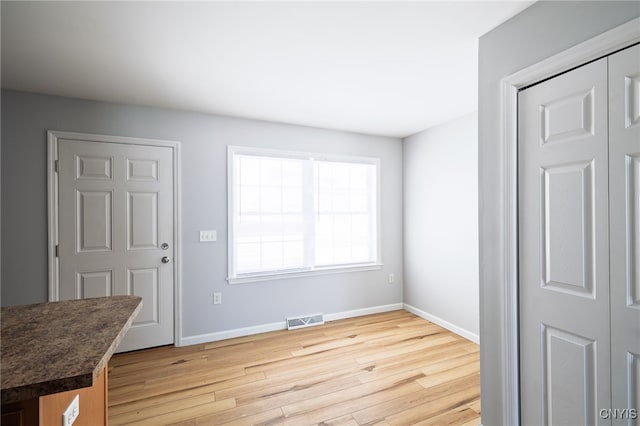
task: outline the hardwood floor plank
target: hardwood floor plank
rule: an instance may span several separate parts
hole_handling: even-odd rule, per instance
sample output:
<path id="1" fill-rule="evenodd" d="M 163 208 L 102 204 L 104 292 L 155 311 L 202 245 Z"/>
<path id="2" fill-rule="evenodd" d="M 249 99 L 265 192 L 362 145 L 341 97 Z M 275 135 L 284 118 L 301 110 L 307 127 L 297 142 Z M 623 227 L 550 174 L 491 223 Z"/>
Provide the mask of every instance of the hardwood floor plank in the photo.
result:
<path id="1" fill-rule="evenodd" d="M 440 415 L 453 412 L 457 408 L 465 404 L 479 396 L 479 387 L 475 386 L 471 386 L 461 390 L 449 393 L 442 397 L 431 401 L 427 404 L 418 405 L 399 413 L 386 417 L 386 420 L 392 425 L 414 425 L 424 421 L 429 421 L 433 418 Z"/>
<path id="2" fill-rule="evenodd" d="M 481 403 L 479 397 L 477 400 L 472 402 L 469 406 L 472 409 L 477 413 L 480 414 L 481 412 Z"/>
<path id="3" fill-rule="evenodd" d="M 355 377 L 345 377 L 330 381 L 318 383 L 307 388 L 295 390 L 288 392 L 277 393 L 273 395 L 268 395 L 262 398 L 255 399 L 248 403 L 238 405 L 232 409 L 220 414 L 216 419 L 216 424 L 230 421 L 235 418 L 241 418 L 252 415 L 255 415 L 272 407 L 282 407 L 284 412 L 285 407 L 306 401 L 313 398 L 318 395 L 332 395 L 337 391 L 347 388 L 348 389 L 355 385 L 360 384 Z"/>
<path id="4" fill-rule="evenodd" d="M 118 414 L 110 413 L 110 423 L 115 424 L 128 424 L 159 416 L 181 410 L 187 408 L 208 404 L 216 401 L 214 393 L 195 394 L 197 395 L 189 394 L 185 395 L 182 391 L 171 395 L 176 397 L 170 400 L 165 400 L 161 403 L 150 404 L 131 410 L 124 411 Z"/>
<path id="5" fill-rule="evenodd" d="M 216 393 L 217 398 L 224 398 L 236 396 L 239 405 L 244 405 L 260 399 L 273 398 L 294 394 L 299 396 L 318 395 L 331 392 L 341 387 L 358 385 L 360 383 L 356 374 L 361 371 L 360 368 L 344 368 L 327 373 L 310 375 L 303 378 L 297 378 L 293 379 L 291 376 L 278 376 L 274 378 L 268 378 L 259 382 L 252 383 L 248 386 L 243 386 L 243 391 L 239 391 L 238 388 L 228 389 Z"/>
<path id="6" fill-rule="evenodd" d="M 352 413 L 353 416 L 359 424 L 368 424 L 385 419 L 391 423 L 396 424 L 390 420 L 394 419 L 393 415 L 399 416 L 402 421 L 396 422 L 400 424 L 406 420 L 405 426 L 414 422 L 426 419 L 433 415 L 433 407 L 437 404 L 436 402 L 454 393 L 470 389 L 479 394 L 479 373 L 472 376 L 458 379 L 431 388 L 418 390 L 414 394 L 401 396 L 401 397 L 378 404 L 369 406 Z M 417 411 L 422 417 L 416 419 L 415 414 Z M 412 416 L 409 420 L 408 416 Z"/>
<path id="7" fill-rule="evenodd" d="M 421 369 L 450 359 L 458 357 L 469 354 L 462 346 L 461 342 L 450 342 L 444 344 L 432 347 L 425 353 L 421 351 L 397 356 L 384 359 L 374 363 L 367 369 L 368 373 L 359 377 L 362 382 L 366 382 L 378 379 L 385 376 L 392 375 L 405 370 L 410 366 L 410 368 Z"/>
<path id="8" fill-rule="evenodd" d="M 138 420 L 126 418 L 118 420 L 124 420 L 123 423 L 112 422 L 110 417 L 109 422 L 112 426 L 124 425 L 139 426 L 161 426 L 183 421 L 187 421 L 194 418 L 210 415 L 235 407 L 235 402 L 232 398 L 227 400 L 217 401 L 206 404 L 191 406 L 186 408 L 182 408 L 163 414 Z"/>
<path id="9" fill-rule="evenodd" d="M 282 425 L 296 426 L 297 425 L 318 423 L 328 419 L 354 412 L 360 407 L 374 405 L 403 396 L 413 394 L 420 391 L 419 385 L 412 381 L 377 390 L 372 390 L 368 394 L 352 397 L 347 393 L 338 400 L 343 402 L 334 402 L 328 405 L 322 403 L 317 405 L 317 409 L 312 406 L 304 407 L 309 411 L 295 412 L 289 414 L 286 412 L 299 407 L 282 407 L 288 417 L 281 422 Z"/>
<path id="10" fill-rule="evenodd" d="M 342 416 L 338 418 L 321 422 L 314 425 L 315 426 L 358 426 L 358 424 L 355 420 L 351 415 L 345 415 L 347 416 Z"/>
<path id="11" fill-rule="evenodd" d="M 434 386 L 438 384 L 445 383 L 454 379 L 466 376 L 475 372 L 479 371 L 479 359 L 474 361 L 473 359 L 479 357 L 475 354 L 471 354 L 473 358 L 471 358 L 473 361 L 469 362 L 464 356 L 457 359 L 459 362 L 464 363 L 459 366 L 453 367 L 437 373 L 432 373 L 426 372 L 427 368 L 422 370 L 427 376 L 416 381 L 426 388 Z"/>
<path id="12" fill-rule="evenodd" d="M 226 425 L 241 426 L 266 425 L 277 424 L 278 419 L 282 418 L 283 414 L 281 408 L 275 408 L 252 415 L 239 418 L 235 418 L 229 422 L 221 423 L 220 416 L 215 414 L 196 418 L 195 423 L 196 426 L 204 426 L 224 424 Z M 186 426 L 185 424 L 180 426 Z"/>
<path id="13" fill-rule="evenodd" d="M 457 426 L 475 421 L 475 426 L 477 426 L 480 416 L 468 407 L 458 407 L 424 421 L 421 421 L 415 424 L 415 426 Z"/>
<path id="14" fill-rule="evenodd" d="M 279 331 L 180 348 L 166 347 L 115 355 L 109 365 L 109 424 L 202 426 L 207 425 L 306 425 L 329 426 L 436 424 L 456 424 L 480 422 L 478 345 L 405 311 L 394 311 L 330 322 L 320 326 L 288 331 Z"/>

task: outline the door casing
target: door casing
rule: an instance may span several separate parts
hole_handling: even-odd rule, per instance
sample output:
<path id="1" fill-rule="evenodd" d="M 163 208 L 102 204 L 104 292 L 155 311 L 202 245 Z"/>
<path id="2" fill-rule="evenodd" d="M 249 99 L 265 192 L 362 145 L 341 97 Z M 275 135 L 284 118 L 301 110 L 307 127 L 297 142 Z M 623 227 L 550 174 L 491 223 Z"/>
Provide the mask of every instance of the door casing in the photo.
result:
<path id="1" fill-rule="evenodd" d="M 180 182 L 181 160 L 180 153 L 181 143 L 176 141 L 136 138 L 57 131 L 47 131 L 47 176 L 48 228 L 48 302 L 59 301 L 59 259 L 56 255 L 56 247 L 58 243 L 59 228 L 58 217 L 58 177 L 56 171 L 56 162 L 58 158 L 58 150 L 59 140 L 72 140 L 86 142 L 103 142 L 133 145 L 167 147 L 172 150 L 173 166 L 173 206 L 174 222 L 173 226 L 174 256 L 173 262 L 174 270 L 173 278 L 174 284 L 174 343 L 177 347 L 182 345 L 181 272 L 181 211 Z"/>
<path id="2" fill-rule="evenodd" d="M 503 216 L 501 253 L 494 253 L 504 260 L 504 303 L 502 311 L 502 339 L 504 346 L 500 348 L 504 362 L 505 370 L 503 387 L 505 400 L 503 417 L 506 424 L 520 425 L 520 412 L 518 294 L 518 171 L 517 167 L 518 129 L 517 99 L 519 90 L 640 42 L 640 18 L 636 18 L 624 24 L 533 65 L 523 69 L 502 79 L 500 83 L 500 134 L 499 145 L 502 156 L 502 166 L 503 178 L 497 188 Z"/>

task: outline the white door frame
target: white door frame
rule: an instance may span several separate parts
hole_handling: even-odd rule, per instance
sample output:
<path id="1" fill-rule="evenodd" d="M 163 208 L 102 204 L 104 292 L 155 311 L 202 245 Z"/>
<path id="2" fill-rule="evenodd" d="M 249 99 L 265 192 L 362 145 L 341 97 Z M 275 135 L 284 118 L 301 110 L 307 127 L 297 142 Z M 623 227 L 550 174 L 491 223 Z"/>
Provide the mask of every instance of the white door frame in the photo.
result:
<path id="1" fill-rule="evenodd" d="M 73 140 L 85 142 L 97 142 L 147 146 L 166 147 L 172 149 L 173 171 L 173 190 L 174 222 L 173 226 L 174 250 L 174 344 L 180 346 L 182 341 L 181 276 L 181 214 L 180 181 L 181 171 L 180 142 L 174 141 L 113 136 L 69 132 L 57 131 L 47 131 L 47 171 L 48 185 L 47 189 L 48 209 L 48 296 L 49 302 L 59 301 L 59 259 L 56 255 L 56 247 L 58 243 L 59 228 L 58 215 L 59 208 L 58 201 L 58 177 L 56 171 L 56 162 L 58 158 L 59 140 Z"/>
<path id="2" fill-rule="evenodd" d="M 501 131 L 499 143 L 502 156 L 503 178 L 498 189 L 501 193 L 502 207 L 505 220 L 502 227 L 505 267 L 503 271 L 505 282 L 503 329 L 503 338 L 506 345 L 502 349 L 505 362 L 504 389 L 506 399 L 504 417 L 506 424 L 520 425 L 519 347 L 518 302 L 518 222 L 517 147 L 518 143 L 517 132 L 517 98 L 518 90 L 622 49 L 640 41 L 640 18 L 637 18 L 502 79 L 500 85 L 500 107 Z"/>

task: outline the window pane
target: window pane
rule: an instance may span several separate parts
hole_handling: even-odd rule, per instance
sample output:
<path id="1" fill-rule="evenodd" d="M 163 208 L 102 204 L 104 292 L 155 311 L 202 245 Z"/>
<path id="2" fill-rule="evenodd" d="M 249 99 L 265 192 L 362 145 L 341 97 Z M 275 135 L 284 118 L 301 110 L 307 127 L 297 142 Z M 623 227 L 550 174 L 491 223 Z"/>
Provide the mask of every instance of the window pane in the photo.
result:
<path id="1" fill-rule="evenodd" d="M 330 245 L 332 241 L 333 231 L 333 219 L 332 215 L 326 214 L 317 214 L 316 229 L 316 242 L 320 244 L 325 244 Z"/>
<path id="2" fill-rule="evenodd" d="M 265 186 L 282 186 L 282 160 L 278 159 L 267 158 L 263 158 L 260 162 L 260 185 Z"/>
<path id="3" fill-rule="evenodd" d="M 285 187 L 282 191 L 282 211 L 289 213 L 302 213 L 302 192 L 301 187 Z"/>
<path id="4" fill-rule="evenodd" d="M 368 164 L 329 162 L 315 162 L 314 167 L 315 198 L 315 244 L 316 264 L 323 266 L 354 263 L 371 262 L 376 260 L 376 216 L 374 199 L 377 186 L 375 182 L 376 166 Z"/>
<path id="5" fill-rule="evenodd" d="M 368 207 L 368 193 L 364 190 L 359 190 L 351 187 L 349 198 L 349 212 L 366 212 Z"/>
<path id="6" fill-rule="evenodd" d="M 283 266 L 287 268 L 303 267 L 304 246 L 302 240 L 296 241 L 285 241 L 283 245 Z"/>
<path id="7" fill-rule="evenodd" d="M 260 208 L 260 192 L 259 187 L 253 186 L 240 186 L 240 212 L 245 213 L 255 213 L 259 212 Z"/>
<path id="8" fill-rule="evenodd" d="M 351 221 L 349 216 L 341 215 L 334 215 L 333 221 L 334 223 L 333 232 L 333 236 L 334 242 L 338 243 L 347 243 L 350 241 L 351 227 Z"/>
<path id="9" fill-rule="evenodd" d="M 282 269 L 283 263 L 283 245 L 282 241 L 270 241 L 268 242 L 263 242 L 262 247 L 262 268 L 266 270 Z"/>
<path id="10" fill-rule="evenodd" d="M 355 245 L 353 246 L 352 247 L 352 262 L 363 262 L 369 260 L 370 257 L 369 252 L 369 247 L 366 245 Z"/>
<path id="11" fill-rule="evenodd" d="M 260 211 L 263 213 L 280 213 L 282 210 L 282 189 L 279 187 L 263 187 L 261 191 L 260 202 Z"/>
<path id="12" fill-rule="evenodd" d="M 317 265 L 328 265 L 333 264 L 333 260 L 332 245 L 319 243 L 315 248 L 316 262 Z"/>
<path id="13" fill-rule="evenodd" d="M 284 160 L 282 163 L 282 176 L 283 186 L 288 187 L 296 187 L 300 188 L 302 185 L 302 163 L 298 160 Z"/>
<path id="14" fill-rule="evenodd" d="M 304 217 L 302 214 L 296 215 L 287 214 L 282 216 L 283 222 L 283 228 L 282 232 L 285 240 L 304 240 Z"/>
<path id="15" fill-rule="evenodd" d="M 335 187 L 333 193 L 332 211 L 337 212 L 345 212 L 349 211 L 349 193 L 347 189 Z"/>
<path id="16" fill-rule="evenodd" d="M 261 266 L 260 257 L 260 243 L 237 243 L 237 263 L 238 273 L 245 273 L 260 270 Z"/>
<path id="17" fill-rule="evenodd" d="M 349 170 L 352 166 L 351 164 L 343 163 L 332 163 L 333 178 L 332 180 L 334 189 L 347 189 L 349 186 Z"/>
<path id="18" fill-rule="evenodd" d="M 265 272 L 287 268 L 300 268 L 304 266 L 304 247 L 303 182 L 303 160 L 241 155 L 234 161 L 239 170 L 234 176 L 239 180 L 232 185 L 237 191 L 235 198 L 238 200 L 236 205 L 234 238 L 236 268 L 235 274 Z"/>
<path id="19" fill-rule="evenodd" d="M 260 164 L 260 160 L 254 157 L 239 157 L 240 177 L 239 185 L 249 185 L 258 186 L 260 182 L 259 176 Z"/>
<path id="20" fill-rule="evenodd" d="M 354 189 L 365 190 L 367 189 L 368 173 L 371 166 L 369 165 L 358 164 L 354 164 L 350 169 L 350 188 Z"/>

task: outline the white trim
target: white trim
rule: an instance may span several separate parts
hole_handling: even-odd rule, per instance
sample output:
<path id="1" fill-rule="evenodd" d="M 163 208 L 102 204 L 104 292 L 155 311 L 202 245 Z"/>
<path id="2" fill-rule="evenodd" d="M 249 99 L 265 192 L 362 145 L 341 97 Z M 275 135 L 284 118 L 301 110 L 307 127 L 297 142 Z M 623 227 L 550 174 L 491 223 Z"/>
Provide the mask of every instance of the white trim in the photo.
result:
<path id="1" fill-rule="evenodd" d="M 274 331 L 286 330 L 286 321 L 277 322 L 235 329 L 184 337 L 178 346 L 184 346 L 207 343 L 228 339 L 247 336 Z M 402 303 L 383 305 L 323 315 L 326 322 L 372 314 L 387 312 L 397 310 L 401 310 L 403 307 Z"/>
<path id="2" fill-rule="evenodd" d="M 177 345 L 182 339 L 182 285 L 181 281 L 182 273 L 181 260 L 182 248 L 181 237 L 182 233 L 181 222 L 181 143 L 176 141 L 137 138 L 57 131 L 49 130 L 47 134 L 47 161 L 48 237 L 48 281 L 49 294 L 48 298 L 50 302 L 59 300 L 59 260 L 55 254 L 55 248 L 58 243 L 58 181 L 55 169 L 55 162 L 58 158 L 58 150 L 59 140 L 73 140 L 93 142 L 100 142 L 165 147 L 171 148 L 173 165 L 174 222 L 173 233 L 175 247 L 174 252 L 174 341 Z"/>
<path id="3" fill-rule="evenodd" d="M 542 61 L 510 75 L 502 79 L 500 85 L 500 114 L 501 126 L 500 147 L 503 154 L 503 166 L 504 178 L 498 191 L 502 192 L 504 225 L 502 229 L 504 253 L 495 253 L 505 259 L 504 278 L 504 289 L 505 305 L 503 320 L 503 337 L 505 344 L 503 356 L 505 361 L 504 395 L 506 399 L 504 420 L 506 424 L 520 425 L 519 389 L 518 318 L 518 238 L 517 221 L 518 217 L 517 158 L 517 94 L 519 89 L 574 68 L 592 60 L 605 56 L 630 45 L 640 42 L 640 18 L 636 18 L 624 24 Z"/>
<path id="4" fill-rule="evenodd" d="M 478 334 L 469 331 L 465 329 L 447 321 L 435 315 L 430 314 L 411 305 L 405 303 L 403 305 L 405 310 L 424 319 L 436 324 L 448 330 L 477 344 L 481 342 Z"/>
<path id="5" fill-rule="evenodd" d="M 340 312 L 338 313 L 328 314 L 324 315 L 325 321 L 333 321 L 343 319 L 351 318 L 368 315 L 393 311 L 403 309 L 403 303 L 396 303 L 394 304 L 381 305 L 372 307 Z"/>
<path id="6" fill-rule="evenodd" d="M 379 165 L 381 159 L 374 157 L 339 154 L 335 154 L 301 151 L 282 150 L 247 146 L 227 145 L 228 153 L 242 155 L 270 156 L 276 158 L 285 158 L 311 160 L 347 162 Z"/>
<path id="7" fill-rule="evenodd" d="M 209 343 L 229 339 L 282 330 L 286 330 L 286 321 L 272 323 L 234 329 L 183 337 L 180 342 L 180 344 L 176 344 L 176 346 L 186 346 L 198 344 Z"/>
<path id="8" fill-rule="evenodd" d="M 228 284 L 238 284 L 295 278 L 342 273 L 378 270 L 382 269 L 384 265 L 376 263 L 374 264 L 368 264 L 348 266 L 340 266 L 288 272 L 279 272 L 242 276 L 234 278 L 227 277 Z"/>
<path id="9" fill-rule="evenodd" d="M 381 159 L 377 157 L 370 157 L 351 155 L 319 153 L 261 148 L 257 147 L 227 145 L 227 229 L 228 233 L 227 244 L 227 280 L 229 284 L 239 284 L 318 275 L 346 272 L 378 270 L 383 267 L 382 261 L 381 230 L 382 226 L 381 207 Z M 237 177 L 234 159 L 234 155 L 281 158 L 314 161 L 331 161 L 358 164 L 367 164 L 375 166 L 376 179 L 375 186 L 375 225 L 376 239 L 375 244 L 376 256 L 375 260 L 356 264 L 320 266 L 314 267 L 310 264 L 292 271 L 271 271 L 262 273 L 234 275 L 236 267 L 234 244 L 235 238 L 235 207 L 236 203 L 234 181 Z M 308 250 L 310 244 L 306 244 L 305 254 Z"/>
<path id="10" fill-rule="evenodd" d="M 56 254 L 56 247 L 58 243 L 58 182 L 55 169 L 55 163 L 58 159 L 57 137 L 55 132 L 47 131 L 47 197 L 48 209 L 47 213 L 48 219 L 48 301 L 59 301 L 59 260 Z"/>

